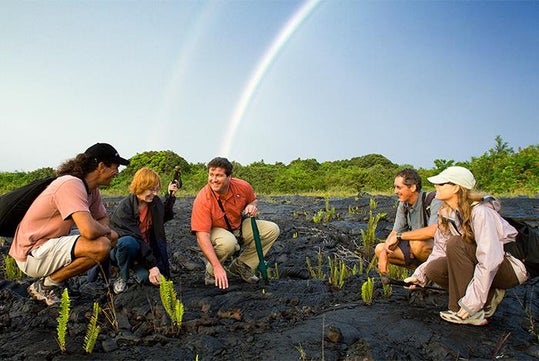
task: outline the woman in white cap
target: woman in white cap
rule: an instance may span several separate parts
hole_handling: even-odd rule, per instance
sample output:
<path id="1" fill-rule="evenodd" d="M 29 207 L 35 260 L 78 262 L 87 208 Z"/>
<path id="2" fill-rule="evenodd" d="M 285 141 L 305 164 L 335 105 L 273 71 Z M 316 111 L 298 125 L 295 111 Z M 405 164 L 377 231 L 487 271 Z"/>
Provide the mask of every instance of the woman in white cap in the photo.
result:
<path id="1" fill-rule="evenodd" d="M 504 251 L 504 244 L 515 241 L 518 231 L 498 214 L 499 204 L 491 196 L 487 202 L 482 196 L 471 192 L 476 182 L 472 173 L 464 167 L 452 166 L 435 176 L 427 179 L 436 186 L 436 198 L 443 202 L 439 212 L 438 230 L 435 235 L 433 251 L 425 263 L 421 264 L 405 282 L 421 286 L 434 282 L 448 290 L 449 295 L 448 310 L 440 312 L 441 319 L 459 324 L 486 325 L 503 298 L 506 289 L 514 287 L 524 282 L 527 278 L 525 266 L 517 259 Z"/>

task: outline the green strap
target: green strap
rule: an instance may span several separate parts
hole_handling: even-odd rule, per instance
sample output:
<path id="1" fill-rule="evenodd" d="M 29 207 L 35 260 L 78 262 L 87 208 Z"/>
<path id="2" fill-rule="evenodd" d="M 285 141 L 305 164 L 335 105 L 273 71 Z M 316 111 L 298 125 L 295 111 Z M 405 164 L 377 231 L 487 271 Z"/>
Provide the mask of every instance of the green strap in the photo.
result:
<path id="1" fill-rule="evenodd" d="M 264 258 L 262 246 L 258 229 L 255 217 L 251 217 L 251 223 L 256 249 L 259 260 L 258 270 L 259 270 L 262 275 L 262 276 L 266 281 L 268 280 L 267 267 Z"/>

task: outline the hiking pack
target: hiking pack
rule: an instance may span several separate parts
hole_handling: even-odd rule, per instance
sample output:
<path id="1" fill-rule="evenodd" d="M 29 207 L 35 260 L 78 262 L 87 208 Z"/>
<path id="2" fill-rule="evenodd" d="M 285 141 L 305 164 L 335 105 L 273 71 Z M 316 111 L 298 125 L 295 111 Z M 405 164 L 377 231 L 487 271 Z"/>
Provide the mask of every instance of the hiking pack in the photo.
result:
<path id="1" fill-rule="evenodd" d="M 0 236 L 7 237 L 13 237 L 20 222 L 33 202 L 56 177 L 49 177 L 37 180 L 0 196 Z"/>
<path id="2" fill-rule="evenodd" d="M 504 245 L 504 250 L 522 261 L 526 267 L 526 269 L 529 273 L 531 278 L 539 276 L 539 229 L 536 225 L 535 227 L 525 220 L 503 216 L 504 219 L 514 227 L 518 232 L 515 242 L 509 243 Z"/>
<path id="3" fill-rule="evenodd" d="M 436 193 L 436 191 L 432 191 L 430 192 L 423 192 L 422 195 L 422 206 L 424 225 L 422 226 L 427 227 L 428 223 L 431 213 L 430 207 L 432 202 L 435 197 Z M 406 206 L 404 209 L 406 219 L 408 219 L 408 214 L 409 210 Z"/>
<path id="4" fill-rule="evenodd" d="M 518 233 L 515 242 L 504 244 L 504 250 L 523 262 L 527 270 L 530 275 L 530 279 L 539 276 L 539 228 L 526 220 L 515 217 L 504 216 L 500 214 L 500 216 L 516 229 Z M 491 196 L 485 196 L 481 202 L 496 202 L 495 198 Z M 495 209 L 499 212 L 498 208 L 494 207 L 492 208 Z"/>

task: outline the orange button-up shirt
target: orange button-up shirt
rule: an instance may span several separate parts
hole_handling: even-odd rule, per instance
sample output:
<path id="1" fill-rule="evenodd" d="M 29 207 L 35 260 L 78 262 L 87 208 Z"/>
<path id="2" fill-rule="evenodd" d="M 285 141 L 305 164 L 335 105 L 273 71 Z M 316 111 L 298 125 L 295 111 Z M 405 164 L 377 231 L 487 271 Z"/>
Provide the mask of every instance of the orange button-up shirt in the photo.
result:
<path id="1" fill-rule="evenodd" d="M 212 191 L 209 185 L 207 185 L 201 189 L 194 200 L 191 218 L 191 229 L 192 233 L 201 232 L 205 232 L 209 233 L 213 227 L 228 229 L 224 216 L 226 215 L 233 230 L 240 228 L 242 220 L 242 212 L 248 204 L 256 200 L 256 196 L 252 187 L 249 183 L 241 179 L 231 177 L 229 189 L 226 195 L 220 195 Z M 222 211 L 217 200 L 218 196 L 221 201 L 225 212 Z"/>

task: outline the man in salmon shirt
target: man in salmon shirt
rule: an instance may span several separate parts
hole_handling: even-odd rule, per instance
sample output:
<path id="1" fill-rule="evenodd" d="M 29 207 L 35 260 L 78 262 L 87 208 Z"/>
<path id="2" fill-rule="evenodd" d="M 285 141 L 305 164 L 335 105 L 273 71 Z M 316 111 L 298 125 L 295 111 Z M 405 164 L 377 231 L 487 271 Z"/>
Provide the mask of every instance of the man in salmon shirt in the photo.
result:
<path id="1" fill-rule="evenodd" d="M 109 220 L 98 186 L 107 186 L 117 174 L 120 165 L 128 165 L 129 161 L 119 156 L 118 152 L 110 145 L 105 143 L 97 143 L 75 157 L 63 163 L 56 171 L 58 177 L 35 199 L 17 228 L 9 253 L 16 261 L 20 269 L 27 275 L 39 279 L 28 287 L 28 292 L 36 300 L 43 301 L 50 306 L 60 302 L 63 289 L 63 281 L 85 272 L 108 257 L 110 250 L 115 244 L 119 235 L 109 227 Z M 77 227 L 77 235 L 73 230 Z"/>

